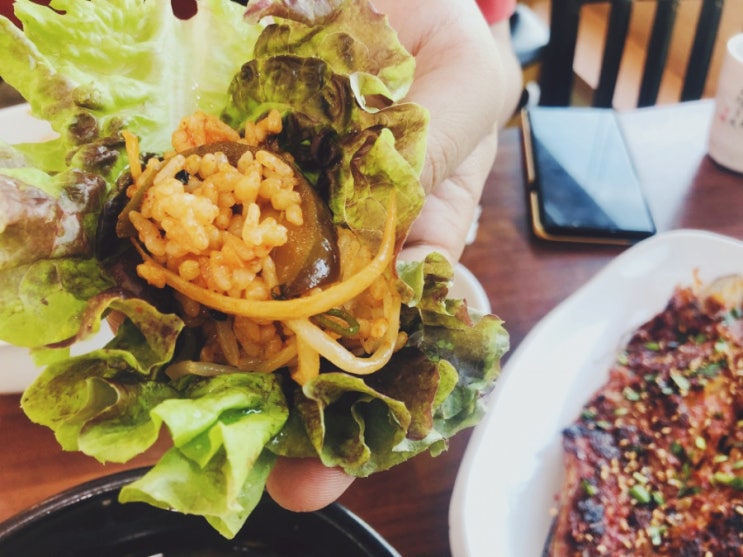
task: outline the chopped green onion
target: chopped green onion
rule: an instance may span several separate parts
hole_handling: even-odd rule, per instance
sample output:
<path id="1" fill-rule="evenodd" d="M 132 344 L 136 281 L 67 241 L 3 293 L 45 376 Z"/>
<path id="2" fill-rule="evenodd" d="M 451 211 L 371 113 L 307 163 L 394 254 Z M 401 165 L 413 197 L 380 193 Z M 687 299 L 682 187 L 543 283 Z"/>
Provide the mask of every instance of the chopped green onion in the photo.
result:
<path id="1" fill-rule="evenodd" d="M 673 455 L 679 458 L 681 458 L 685 455 L 685 451 L 682 445 L 677 441 L 673 441 L 670 446 L 670 450 Z"/>
<path id="2" fill-rule="evenodd" d="M 653 546 L 657 546 L 661 545 L 663 535 L 666 533 L 667 529 L 665 526 L 659 526 L 651 525 L 646 528 L 647 535 L 650 539 Z"/>
<path id="3" fill-rule="evenodd" d="M 663 495 L 662 492 L 658 491 L 654 491 L 652 494 L 653 501 L 659 506 L 661 506 L 665 504 L 665 500 Z"/>
<path id="4" fill-rule="evenodd" d="M 718 362 L 713 362 L 701 367 L 696 372 L 700 374 L 711 378 L 717 376 L 722 369 L 722 365 Z"/>
<path id="5" fill-rule="evenodd" d="M 695 445 L 698 449 L 703 450 L 705 450 L 707 446 L 706 441 L 703 437 L 699 436 L 698 435 L 695 439 Z"/>
<path id="6" fill-rule="evenodd" d="M 637 501 L 642 504 L 648 504 L 651 500 L 651 496 L 647 489 L 643 485 L 635 484 L 629 489 L 629 493 L 631 497 Z"/>
<path id="7" fill-rule="evenodd" d="M 727 351 L 728 345 L 727 341 L 723 340 L 719 340 L 715 343 L 714 347 L 715 351 L 719 353 Z"/>
<path id="8" fill-rule="evenodd" d="M 718 472 L 713 475 L 712 479 L 714 483 L 731 487 L 734 489 L 743 491 L 743 477 L 732 474 Z"/>
<path id="9" fill-rule="evenodd" d="M 583 479 L 582 482 L 582 487 L 584 491 L 589 497 L 597 494 L 598 490 L 596 486 L 592 484 L 589 480 Z"/>
<path id="10" fill-rule="evenodd" d="M 684 393 L 689 391 L 691 385 L 688 379 L 682 375 L 678 373 L 671 373 L 670 376 L 681 392 Z"/>
<path id="11" fill-rule="evenodd" d="M 674 394 L 674 393 L 673 389 L 664 382 L 660 385 L 662 394 L 666 395 L 670 395 Z"/>
<path id="12" fill-rule="evenodd" d="M 351 314 L 341 309 L 335 308 L 329 310 L 322 314 L 315 315 L 311 319 L 314 323 L 331 331 L 342 336 L 351 336 L 358 333 L 360 326 L 357 320 Z"/>
<path id="13" fill-rule="evenodd" d="M 702 491 L 701 487 L 697 486 L 683 485 L 679 491 L 678 497 L 682 498 L 684 497 L 696 495 Z"/>
<path id="14" fill-rule="evenodd" d="M 588 420 L 592 420 L 596 417 L 597 413 L 596 410 L 589 408 L 585 408 L 587 409 L 584 409 L 581 415 L 583 419 Z"/>
<path id="15" fill-rule="evenodd" d="M 626 400 L 633 402 L 640 401 L 640 394 L 629 386 L 628 386 L 623 389 L 623 395 Z"/>
<path id="16" fill-rule="evenodd" d="M 661 348 L 659 343 L 657 342 L 648 342 L 643 345 L 649 350 L 656 351 L 657 351 Z"/>

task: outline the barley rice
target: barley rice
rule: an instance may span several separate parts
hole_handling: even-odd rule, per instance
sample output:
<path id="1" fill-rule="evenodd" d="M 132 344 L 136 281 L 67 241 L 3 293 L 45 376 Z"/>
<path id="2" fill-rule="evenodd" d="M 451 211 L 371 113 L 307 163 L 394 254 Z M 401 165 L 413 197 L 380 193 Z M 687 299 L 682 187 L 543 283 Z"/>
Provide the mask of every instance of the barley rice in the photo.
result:
<path id="1" fill-rule="evenodd" d="M 139 185 L 151 183 L 138 210 L 130 211 L 130 219 L 142 243 L 156 263 L 198 286 L 236 298 L 255 300 L 270 300 L 279 283 L 270 251 L 288 241 L 287 223 L 298 226 L 304 223 L 300 194 L 295 189 L 298 183 L 292 166 L 280 157 L 261 147 L 266 138 L 281 131 L 281 117 L 276 110 L 257 123 L 246 123 L 243 138 L 217 119 L 198 113 L 184 120 L 172 137 L 175 151 L 182 151 L 217 141 L 242 141 L 256 150 L 246 150 L 233 167 L 223 152 L 186 156 L 170 153 L 163 160 L 149 159 L 136 184 L 128 189 L 132 196 Z M 247 368 L 281 353 L 282 365 L 291 365 L 297 342 L 293 333 L 278 322 L 262 322 L 242 316 L 228 316 L 217 320 L 196 302 L 177 294 L 184 317 L 191 326 L 202 326 L 207 339 L 201 350 L 200 359 Z M 390 324 L 385 317 L 385 303 L 393 286 L 386 280 L 380 280 L 345 307 L 359 322 L 359 330 L 354 337 L 343 341 L 355 352 L 372 354 L 385 336 Z M 352 275 L 371 261 L 372 255 L 352 233 L 340 233 L 341 252 L 355 254 L 341 261 L 341 278 Z M 164 287 L 167 281 L 160 267 L 150 262 L 138 266 L 140 276 L 157 287 Z"/>

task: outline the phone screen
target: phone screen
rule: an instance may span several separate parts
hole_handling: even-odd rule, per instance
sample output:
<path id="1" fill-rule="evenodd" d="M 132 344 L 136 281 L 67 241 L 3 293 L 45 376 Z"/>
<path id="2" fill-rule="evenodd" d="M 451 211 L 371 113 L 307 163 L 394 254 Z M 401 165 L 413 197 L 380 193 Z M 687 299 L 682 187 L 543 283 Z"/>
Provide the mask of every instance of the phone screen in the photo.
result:
<path id="1" fill-rule="evenodd" d="M 532 219 L 536 233 L 547 239 L 630 243 L 652 235 L 655 231 L 655 226 L 623 137 L 615 112 L 611 109 L 535 107 L 526 111 L 523 130 L 527 152 L 527 172 L 532 203 Z"/>

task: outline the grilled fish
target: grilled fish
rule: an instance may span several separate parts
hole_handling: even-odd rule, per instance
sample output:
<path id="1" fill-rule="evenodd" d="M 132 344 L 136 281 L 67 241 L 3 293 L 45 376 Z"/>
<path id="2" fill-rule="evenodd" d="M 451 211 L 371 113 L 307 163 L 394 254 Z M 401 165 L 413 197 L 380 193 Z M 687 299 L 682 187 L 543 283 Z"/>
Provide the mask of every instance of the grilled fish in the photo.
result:
<path id="1" fill-rule="evenodd" d="M 635 330 L 612 366 L 607 383 L 585 405 L 579 418 L 563 431 L 565 477 L 560 494 L 559 508 L 545 554 L 554 557 L 619 556 L 742 557 L 743 548 L 743 276 L 721 278 L 705 289 L 698 285 L 677 288 L 664 310 Z"/>

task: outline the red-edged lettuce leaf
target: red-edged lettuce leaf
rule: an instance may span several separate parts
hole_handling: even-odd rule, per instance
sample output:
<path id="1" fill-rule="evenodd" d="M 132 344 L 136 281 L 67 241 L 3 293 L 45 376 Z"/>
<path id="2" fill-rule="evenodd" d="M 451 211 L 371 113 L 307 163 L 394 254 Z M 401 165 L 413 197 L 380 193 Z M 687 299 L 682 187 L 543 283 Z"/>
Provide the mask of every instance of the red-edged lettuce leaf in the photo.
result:
<path id="1" fill-rule="evenodd" d="M 281 434 L 272 441 L 270 448 L 278 454 L 289 456 L 308 456 L 316 453 L 327 466 L 342 466 L 350 475 L 363 476 L 386 469 L 425 451 L 437 454 L 447 447 L 447 439 L 462 429 L 476 424 L 484 413 L 483 397 L 492 387 L 500 371 L 500 360 L 509 347 L 508 336 L 500 319 L 492 315 L 482 315 L 468 309 L 465 301 L 446 299 L 453 275 L 452 266 L 441 256 L 433 254 L 423 262 L 400 265 L 401 277 L 408 279 L 413 292 L 412 305 L 403 309 L 403 329 L 410 335 L 407 347 L 396 354 L 385 368 L 367 377 L 355 377 L 342 373 L 324 373 L 293 393 L 290 418 Z"/>
<path id="2" fill-rule="evenodd" d="M 35 348 L 62 342 L 79 334 L 90 299 L 112 286 L 111 278 L 104 273 L 94 258 L 64 258 L 60 259 L 43 259 L 36 262 L 0 271 L 0 338 L 14 345 Z"/>
<path id="3" fill-rule="evenodd" d="M 323 59 L 280 55 L 264 59 L 258 58 L 245 64 L 230 86 L 232 101 L 222 114 L 223 119 L 235 127 L 246 119 L 257 120 L 270 109 L 278 109 L 285 117 L 284 129 L 278 140 L 279 148 L 290 153 L 327 200 L 336 222 L 361 231 L 379 232 L 392 192 L 397 197 L 398 215 L 398 238 L 403 239 L 422 206 L 424 195 L 419 179 L 425 153 L 425 137 L 428 115 L 419 105 L 402 103 L 373 112 L 363 110 L 354 96 L 349 78 L 335 73 Z"/>
<path id="4" fill-rule="evenodd" d="M 90 299 L 114 284 L 94 258 L 94 247 L 98 218 L 107 189 L 106 182 L 98 175 L 73 169 L 54 175 L 29 167 L 18 166 L 0 171 L 0 338 L 13 344 L 32 348 L 59 342 L 77 333 L 82 314 Z"/>
<path id="5" fill-rule="evenodd" d="M 161 401 L 179 395 L 173 387 L 156 379 L 161 367 L 172 359 L 179 334 L 184 324 L 177 316 L 162 314 L 146 302 L 136 299 L 127 300 L 113 297 L 100 304 L 93 304 L 98 312 L 88 312 L 87 322 L 94 328 L 108 308 L 121 312 L 126 318 L 111 341 L 101 348 L 80 356 L 60 360 L 47 366 L 41 374 L 24 392 L 21 403 L 26 414 L 33 421 L 51 428 L 60 444 L 65 450 L 79 450 L 102 461 L 125 462 L 147 449 L 157 438 L 160 424 L 148 412 Z"/>
<path id="6" fill-rule="evenodd" d="M 317 57 L 329 61 L 335 74 L 351 77 L 354 81 L 355 90 L 362 96 L 380 95 L 395 101 L 401 100 L 409 90 L 415 65 L 414 59 L 400 44 L 396 33 L 387 23 L 387 16 L 376 11 L 370 3 L 345 0 L 259 0 L 250 2 L 246 14 L 250 20 L 257 21 L 269 15 L 276 21 L 262 33 L 255 47 L 256 58 L 288 54 L 306 58 Z"/>
<path id="7" fill-rule="evenodd" d="M 0 176 L 0 270 L 44 259 L 67 257 L 92 257 L 98 216 L 107 190 L 107 183 L 98 175 L 75 170 L 70 170 L 53 176 L 31 168 L 8 168 Z"/>
<path id="8" fill-rule="evenodd" d="M 115 310 L 127 316 L 113 339 L 103 347 L 81 356 L 61 360 L 49 365 L 22 396 L 22 407 L 31 420 L 51 428 L 63 449 L 80 451 L 101 461 L 125 462 L 149 449 L 160 436 L 163 423 L 167 428 L 174 445 L 145 476 L 121 492 L 122 501 L 141 501 L 185 513 L 202 515 L 226 537 L 233 537 L 259 500 L 274 456 L 263 448 L 281 429 L 289 414 L 279 374 L 230 373 L 208 378 L 189 376 L 172 382 L 162 371 L 174 359 L 178 342 L 182 340 L 183 322 L 175 315 L 162 313 L 143 300 L 121 298 L 108 291 L 93 299 L 86 312 L 83 329 L 94 327 L 108 310 Z"/>
<path id="9" fill-rule="evenodd" d="M 245 121 L 258 119 L 270 109 L 278 109 L 285 118 L 285 129 L 277 141 L 281 149 L 291 154 L 328 202 L 336 223 L 353 228 L 374 239 L 384 221 L 391 194 L 397 196 L 398 216 L 398 240 L 403 239 L 422 206 L 424 195 L 419 180 L 425 157 L 428 112 L 417 104 L 398 102 L 412 82 L 415 60 L 403 47 L 383 16 L 366 3 L 342 0 L 317 3 L 305 1 L 260 2 L 248 9 L 257 18 L 271 14 L 271 21 L 256 42 L 255 58 L 245 64 L 230 85 L 231 99 L 221 117 L 234 127 Z"/>

